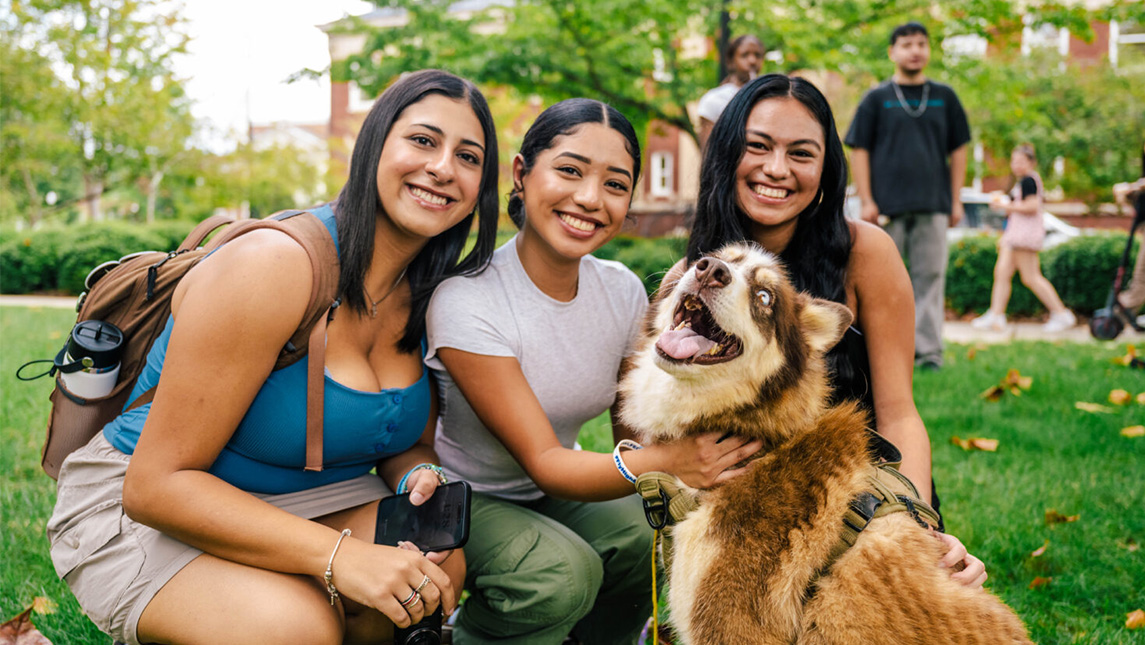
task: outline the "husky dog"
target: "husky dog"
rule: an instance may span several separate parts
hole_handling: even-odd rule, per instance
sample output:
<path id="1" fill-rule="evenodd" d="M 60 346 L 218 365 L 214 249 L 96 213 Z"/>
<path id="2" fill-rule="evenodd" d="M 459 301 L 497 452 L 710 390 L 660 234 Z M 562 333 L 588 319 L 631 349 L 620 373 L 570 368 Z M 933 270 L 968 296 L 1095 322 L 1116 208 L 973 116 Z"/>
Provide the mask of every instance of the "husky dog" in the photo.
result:
<path id="1" fill-rule="evenodd" d="M 700 432 L 721 431 L 763 440 L 764 447 L 744 473 L 718 488 L 697 492 L 699 507 L 673 526 L 668 598 L 671 620 L 683 644 L 797 643 L 868 644 L 881 643 L 1030 643 L 1020 619 L 988 591 L 964 587 L 938 564 L 945 550 L 938 538 L 907 511 L 875 517 L 841 556 L 836 552 L 848 507 L 865 491 L 872 462 L 865 414 L 853 403 L 832 406 L 824 354 L 839 341 L 853 317 L 845 306 L 796 292 L 776 257 L 751 244 L 734 244 L 698 261 L 655 303 L 646 332 L 629 360 L 621 382 L 621 420 L 646 441 L 665 441 Z"/>

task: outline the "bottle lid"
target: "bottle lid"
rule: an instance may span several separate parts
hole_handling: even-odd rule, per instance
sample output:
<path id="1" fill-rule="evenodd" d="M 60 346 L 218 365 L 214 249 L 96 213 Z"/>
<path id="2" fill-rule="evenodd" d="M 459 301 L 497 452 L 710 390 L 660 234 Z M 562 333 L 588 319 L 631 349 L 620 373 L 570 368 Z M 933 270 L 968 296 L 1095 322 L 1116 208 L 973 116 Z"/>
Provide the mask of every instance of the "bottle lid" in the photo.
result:
<path id="1" fill-rule="evenodd" d="M 94 320 L 87 320 L 79 323 L 74 326 L 71 332 L 66 351 L 68 356 L 74 361 L 79 361 L 85 358 L 91 359 L 91 367 L 98 368 L 110 367 L 119 362 L 124 339 L 122 331 L 109 322 Z"/>

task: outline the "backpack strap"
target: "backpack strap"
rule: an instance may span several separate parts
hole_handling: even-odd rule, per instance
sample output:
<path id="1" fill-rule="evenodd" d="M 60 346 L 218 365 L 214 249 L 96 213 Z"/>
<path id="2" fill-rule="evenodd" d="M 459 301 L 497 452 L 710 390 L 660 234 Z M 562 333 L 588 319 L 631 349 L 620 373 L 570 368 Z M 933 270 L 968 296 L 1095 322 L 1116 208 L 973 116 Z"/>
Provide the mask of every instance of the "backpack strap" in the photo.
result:
<path id="1" fill-rule="evenodd" d="M 231 217 L 224 215 L 212 215 L 198 224 L 187 236 L 176 250 L 177 253 L 194 250 L 199 247 L 208 236 L 217 229 L 225 225 L 233 223 L 235 220 Z"/>
<path id="2" fill-rule="evenodd" d="M 323 469 L 324 378 L 326 334 L 327 326 L 340 302 L 336 297 L 339 275 L 339 259 L 333 239 L 324 223 L 307 211 L 295 210 L 281 212 L 262 220 L 244 220 L 233 224 L 209 242 L 205 248 L 212 251 L 237 237 L 254 230 L 271 229 L 286 233 L 306 251 L 313 269 L 310 299 L 304 317 L 275 362 L 275 370 L 291 365 L 309 355 L 307 375 L 306 471 L 319 471 Z M 194 248 L 211 232 L 226 222 L 219 220 L 212 223 L 216 215 L 197 226 L 186 239 L 184 246 L 197 237 Z M 156 388 L 152 387 L 134 400 L 124 411 L 129 411 L 151 402 L 154 398 Z"/>

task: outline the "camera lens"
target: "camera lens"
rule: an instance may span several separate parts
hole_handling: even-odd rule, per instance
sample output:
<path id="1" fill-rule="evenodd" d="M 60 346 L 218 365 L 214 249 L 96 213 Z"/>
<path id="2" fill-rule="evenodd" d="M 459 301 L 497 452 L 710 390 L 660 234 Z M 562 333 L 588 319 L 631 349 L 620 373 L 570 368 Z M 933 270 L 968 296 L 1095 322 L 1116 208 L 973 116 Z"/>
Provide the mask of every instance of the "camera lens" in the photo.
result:
<path id="1" fill-rule="evenodd" d="M 431 628 L 422 628 L 408 635 L 404 641 L 405 645 L 440 645 L 442 636 Z"/>

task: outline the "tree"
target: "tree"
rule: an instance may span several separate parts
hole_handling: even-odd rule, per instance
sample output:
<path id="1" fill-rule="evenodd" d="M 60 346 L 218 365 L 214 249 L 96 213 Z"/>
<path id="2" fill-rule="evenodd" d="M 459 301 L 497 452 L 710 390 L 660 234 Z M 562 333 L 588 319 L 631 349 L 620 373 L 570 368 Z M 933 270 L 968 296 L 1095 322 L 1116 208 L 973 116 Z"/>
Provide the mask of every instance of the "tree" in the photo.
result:
<path id="1" fill-rule="evenodd" d="M 183 144 L 178 133 L 189 130 L 189 114 L 180 101 L 182 92 L 172 74 L 172 58 L 184 51 L 188 38 L 176 6 L 167 0 L 40 0 L 24 3 L 13 3 L 11 19 L 19 35 L 18 48 L 40 52 L 56 71 L 68 93 L 60 114 L 70 124 L 66 131 L 78 155 L 83 178 L 83 198 L 88 218 L 102 220 L 100 198 L 114 174 L 129 183 L 143 166 L 149 168 L 148 181 L 157 185 L 163 174 L 158 170 Z"/>
<path id="2" fill-rule="evenodd" d="M 0 19 L 3 37 L 0 41 L 0 220 L 26 214 L 29 223 L 35 225 L 43 218 L 46 195 L 55 190 L 57 199 L 62 188 L 51 181 L 53 177 L 74 175 L 79 159 L 67 135 L 69 124 L 62 116 L 67 97 L 65 89 L 52 74 L 49 61 L 39 54 L 15 46 L 11 34 L 11 25 Z"/>
<path id="3" fill-rule="evenodd" d="M 449 11 L 455 0 L 374 0 L 379 6 L 406 11 L 407 25 L 377 29 L 352 21 L 346 29 L 368 34 L 364 52 L 333 65 L 334 80 L 352 80 L 369 92 L 378 93 L 403 72 L 430 67 L 447 69 L 485 85 L 510 86 L 523 95 L 536 95 L 549 102 L 573 96 L 588 96 L 610 102 L 634 121 L 639 133 L 650 119 L 671 124 L 696 137 L 686 106 L 717 83 L 718 55 L 710 45 L 715 38 L 721 9 L 729 11 L 732 34 L 753 33 L 761 37 L 766 49 L 783 55 L 777 70 L 772 62 L 765 71 L 832 70 L 863 83 L 889 74 L 886 40 L 893 25 L 915 19 L 927 22 L 937 43 L 947 35 L 977 34 L 996 39 L 1021 33 L 1023 15 L 1033 15 L 1035 24 L 1046 23 L 1070 27 L 1073 33 L 1090 36 L 1089 20 L 1095 16 L 1080 3 L 1032 2 L 1020 6 L 1008 0 L 837 0 L 776 0 L 763 4 L 714 0 L 652 0 L 636 3 L 620 0 L 525 0 L 489 3 L 483 10 Z M 1124 11 L 1127 0 L 1115 0 L 1104 12 Z"/>

